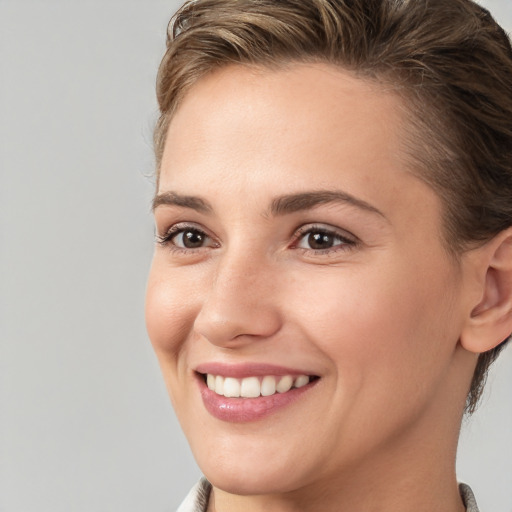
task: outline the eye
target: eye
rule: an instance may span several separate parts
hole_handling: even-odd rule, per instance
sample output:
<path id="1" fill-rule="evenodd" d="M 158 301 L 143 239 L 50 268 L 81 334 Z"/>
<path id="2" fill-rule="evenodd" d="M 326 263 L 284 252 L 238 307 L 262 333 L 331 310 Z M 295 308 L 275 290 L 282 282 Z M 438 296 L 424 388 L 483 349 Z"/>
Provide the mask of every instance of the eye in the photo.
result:
<path id="1" fill-rule="evenodd" d="M 176 246 L 189 249 L 193 249 L 203 247 L 205 243 L 210 239 L 206 234 L 202 232 L 197 229 L 187 229 L 177 233 L 172 236 L 171 240 Z"/>
<path id="2" fill-rule="evenodd" d="M 199 249 L 205 247 L 210 247 L 215 246 L 215 244 L 211 237 L 202 230 L 193 226 L 176 225 L 170 228 L 167 233 L 162 236 L 157 237 L 160 244 L 165 246 L 169 245 L 173 248 L 179 249 L 190 250 Z"/>
<path id="3" fill-rule="evenodd" d="M 323 227 L 314 226 L 301 229 L 298 236 L 298 242 L 296 243 L 296 247 L 301 249 L 317 251 L 326 251 L 352 247 L 356 244 L 355 238 L 348 235 L 342 234 L 334 230 Z"/>

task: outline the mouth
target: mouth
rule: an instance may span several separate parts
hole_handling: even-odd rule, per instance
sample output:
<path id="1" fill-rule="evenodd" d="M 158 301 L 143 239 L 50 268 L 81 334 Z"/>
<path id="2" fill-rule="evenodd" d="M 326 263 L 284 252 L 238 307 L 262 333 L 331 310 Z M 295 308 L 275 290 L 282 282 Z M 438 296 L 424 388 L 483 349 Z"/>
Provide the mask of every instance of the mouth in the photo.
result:
<path id="1" fill-rule="evenodd" d="M 221 371 L 224 368 L 215 366 L 207 371 L 196 370 L 196 374 L 201 396 L 206 410 L 214 417 L 225 422 L 236 423 L 243 423 L 261 420 L 272 414 L 276 413 L 305 396 L 320 380 L 319 376 L 302 373 L 290 373 L 272 368 L 261 369 L 250 371 L 240 369 L 236 370 L 232 369 Z"/>
<path id="2" fill-rule="evenodd" d="M 272 375 L 258 376 L 254 376 L 242 378 L 228 377 L 208 373 L 201 375 L 209 390 L 221 396 L 228 398 L 253 398 L 273 396 L 277 393 L 286 393 L 293 389 L 298 389 L 308 385 L 312 381 L 319 378 L 316 376 L 303 375 L 294 376 L 290 375 L 276 376 Z"/>

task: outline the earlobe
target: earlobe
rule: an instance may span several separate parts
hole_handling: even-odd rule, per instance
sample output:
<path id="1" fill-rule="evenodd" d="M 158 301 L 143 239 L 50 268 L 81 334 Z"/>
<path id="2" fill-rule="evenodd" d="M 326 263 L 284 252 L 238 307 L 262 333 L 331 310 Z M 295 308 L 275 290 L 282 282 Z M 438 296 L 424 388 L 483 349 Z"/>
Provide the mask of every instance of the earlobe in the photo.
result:
<path id="1" fill-rule="evenodd" d="M 512 227 L 499 234 L 476 251 L 482 252 L 478 259 L 480 282 L 480 298 L 471 311 L 461 335 L 461 344 L 466 350 L 476 353 L 482 353 L 494 348 L 507 338 L 512 332 Z"/>

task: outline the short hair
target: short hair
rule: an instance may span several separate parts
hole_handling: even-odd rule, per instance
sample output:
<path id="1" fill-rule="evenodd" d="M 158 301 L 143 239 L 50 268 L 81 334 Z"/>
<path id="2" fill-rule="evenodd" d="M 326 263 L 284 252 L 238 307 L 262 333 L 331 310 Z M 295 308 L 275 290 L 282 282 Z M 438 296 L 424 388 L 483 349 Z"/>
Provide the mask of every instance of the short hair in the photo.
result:
<path id="1" fill-rule="evenodd" d="M 159 69 L 157 80 L 157 97 L 161 114 L 155 128 L 154 139 L 158 179 L 167 131 L 172 116 L 190 87 L 205 75 L 230 64 L 278 68 L 290 63 L 328 63 L 353 73 L 358 77 L 390 87 L 402 98 L 411 128 L 404 146 L 411 170 L 434 189 L 442 200 L 444 241 L 449 252 L 456 257 L 464 250 L 485 242 L 512 224 L 512 50 L 508 36 L 487 11 L 471 0 L 193 0 L 187 2 L 172 18 L 168 28 L 167 49 Z M 466 402 L 466 412 L 473 413 L 481 395 L 489 367 L 507 343 L 509 337 L 493 350 L 480 354 Z"/>

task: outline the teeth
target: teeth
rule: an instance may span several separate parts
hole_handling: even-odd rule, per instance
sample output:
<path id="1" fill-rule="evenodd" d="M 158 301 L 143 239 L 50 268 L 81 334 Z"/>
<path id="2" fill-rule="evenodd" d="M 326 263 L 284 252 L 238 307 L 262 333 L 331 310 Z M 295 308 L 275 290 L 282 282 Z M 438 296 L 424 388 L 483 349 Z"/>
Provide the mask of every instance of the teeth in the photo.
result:
<path id="1" fill-rule="evenodd" d="M 258 377 L 250 377 L 242 379 L 241 384 L 241 391 L 240 396 L 247 398 L 254 398 L 260 396 L 260 383 Z"/>
<path id="2" fill-rule="evenodd" d="M 294 383 L 294 387 L 299 388 L 304 386 L 308 384 L 309 382 L 309 377 L 305 375 L 298 376 Z"/>
<path id="3" fill-rule="evenodd" d="M 292 388 L 293 384 L 293 379 L 292 377 L 287 375 L 282 377 L 281 378 L 277 384 L 276 388 L 277 392 L 282 393 L 284 393 L 288 391 Z"/>
<path id="4" fill-rule="evenodd" d="M 261 396 L 270 396 L 276 393 L 285 393 L 294 388 L 299 388 L 308 384 L 310 380 L 309 376 L 305 375 L 300 375 L 296 377 L 289 375 L 278 377 L 273 376 L 255 377 L 249 377 L 242 379 L 238 379 L 230 377 L 216 376 L 211 374 L 207 374 L 206 379 L 206 383 L 209 389 L 220 395 L 230 398 L 255 398 Z"/>
<path id="5" fill-rule="evenodd" d="M 241 388 L 240 383 L 237 379 L 227 377 L 229 378 L 225 378 L 223 392 L 224 396 L 229 397 L 239 397 L 240 395 Z"/>
<path id="6" fill-rule="evenodd" d="M 215 379 L 215 392 L 218 394 L 224 394 L 224 378 L 221 376 L 216 376 Z"/>
<path id="7" fill-rule="evenodd" d="M 208 374 L 207 377 L 207 385 L 209 389 L 214 391 L 215 389 L 215 385 L 216 379 L 214 375 Z"/>
<path id="8" fill-rule="evenodd" d="M 276 379 L 272 376 L 266 376 L 262 379 L 261 386 L 261 395 L 264 396 L 270 396 L 276 393 Z"/>

